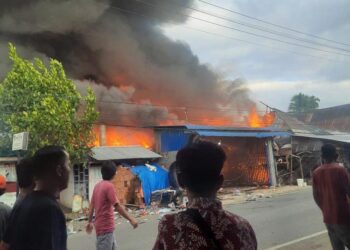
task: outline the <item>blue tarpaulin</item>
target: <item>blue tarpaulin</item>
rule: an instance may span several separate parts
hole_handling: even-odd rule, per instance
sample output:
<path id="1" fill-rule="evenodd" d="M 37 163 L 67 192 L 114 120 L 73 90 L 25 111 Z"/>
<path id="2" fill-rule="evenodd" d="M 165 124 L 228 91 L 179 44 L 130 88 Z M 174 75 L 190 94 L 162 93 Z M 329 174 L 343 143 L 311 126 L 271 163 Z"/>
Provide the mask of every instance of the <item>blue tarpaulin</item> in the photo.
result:
<path id="1" fill-rule="evenodd" d="M 157 164 L 153 164 L 151 165 L 155 167 L 156 171 L 152 171 L 146 166 L 142 165 L 136 166 L 131 169 L 131 172 L 138 177 L 141 181 L 142 188 L 144 195 L 145 203 L 146 205 L 150 205 L 151 201 L 151 195 L 153 191 L 164 189 L 168 188 L 169 186 L 168 172 Z"/>

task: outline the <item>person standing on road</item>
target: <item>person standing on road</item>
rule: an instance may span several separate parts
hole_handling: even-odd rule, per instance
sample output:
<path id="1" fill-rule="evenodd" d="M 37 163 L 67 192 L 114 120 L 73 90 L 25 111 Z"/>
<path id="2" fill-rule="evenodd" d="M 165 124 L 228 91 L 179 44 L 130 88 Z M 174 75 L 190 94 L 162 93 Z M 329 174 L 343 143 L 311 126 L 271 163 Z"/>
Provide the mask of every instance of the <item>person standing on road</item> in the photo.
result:
<path id="1" fill-rule="evenodd" d="M 103 163 L 101 170 L 103 180 L 98 183 L 94 188 L 89 210 L 88 223 L 86 227 L 86 231 L 89 235 L 93 229 L 93 223 L 92 223 L 94 212 L 95 214 L 95 218 L 94 223 L 97 237 L 96 246 L 96 250 L 115 250 L 116 248 L 115 231 L 114 233 L 115 228 L 114 209 L 122 216 L 129 221 L 134 228 L 138 227 L 138 222 L 131 216 L 127 213 L 125 209 L 120 203 L 117 197 L 116 192 L 114 186 L 111 182 L 115 175 L 117 170 L 117 167 L 115 163 L 111 161 L 108 161 Z"/>
<path id="2" fill-rule="evenodd" d="M 9 250 L 67 250 L 67 233 L 65 217 L 57 201 L 60 191 L 67 189 L 70 167 L 70 162 L 68 153 L 61 146 L 45 146 L 37 151 L 33 157 L 33 175 L 35 179 L 35 187 L 34 191 L 27 195 L 13 210 L 11 217 L 11 222 L 14 226 L 9 237 Z"/>
<path id="3" fill-rule="evenodd" d="M 225 153 L 219 145 L 210 142 L 200 141 L 189 145 L 179 151 L 176 157 L 176 168 L 179 185 L 187 191 L 189 201 L 187 210 L 176 214 L 165 215 L 159 223 L 158 236 L 155 244 L 153 248 L 155 250 L 176 249 L 181 250 L 189 249 L 194 250 L 233 249 L 238 250 L 257 250 L 257 245 L 256 236 L 250 224 L 244 219 L 223 209 L 221 203 L 216 197 L 217 191 L 221 188 L 224 179 L 221 173 L 226 157 Z"/>
<path id="4" fill-rule="evenodd" d="M 10 218 L 11 209 L 10 207 L 2 202 L 0 202 L 0 241 L 2 241 L 4 237 L 5 232 L 8 224 L 9 216 Z M 0 196 L 1 196 L 5 193 L 6 189 L 6 180 L 5 176 L 1 175 L 0 176 Z"/>
<path id="5" fill-rule="evenodd" d="M 347 170 L 336 162 L 338 155 L 335 146 L 330 144 L 326 144 L 321 148 L 323 164 L 316 169 L 313 173 L 313 193 L 315 202 L 320 208 L 322 210 L 324 222 L 326 225 L 332 246 L 334 250 L 344 250 L 345 246 L 350 250 L 350 208 L 349 204 L 350 192 L 350 176 Z"/>
<path id="6" fill-rule="evenodd" d="M 33 166 L 32 162 L 32 158 L 25 158 L 20 161 L 20 163 L 16 165 L 17 184 L 19 189 L 19 194 L 16 200 L 16 201 L 15 205 L 22 201 L 24 198 L 34 190 L 35 185 L 33 177 L 33 172 L 32 168 Z"/>
<path id="7" fill-rule="evenodd" d="M 24 158 L 16 166 L 17 183 L 19 190 L 19 194 L 14 205 L 14 208 L 18 206 L 26 196 L 32 192 L 35 186 L 34 180 L 33 179 L 32 166 L 33 166 L 31 158 Z M 14 217 L 11 213 L 6 230 L 5 234 L 2 240 L 0 249 L 5 250 L 9 249 L 10 235 L 11 237 L 12 232 L 16 226 L 14 223 Z"/>

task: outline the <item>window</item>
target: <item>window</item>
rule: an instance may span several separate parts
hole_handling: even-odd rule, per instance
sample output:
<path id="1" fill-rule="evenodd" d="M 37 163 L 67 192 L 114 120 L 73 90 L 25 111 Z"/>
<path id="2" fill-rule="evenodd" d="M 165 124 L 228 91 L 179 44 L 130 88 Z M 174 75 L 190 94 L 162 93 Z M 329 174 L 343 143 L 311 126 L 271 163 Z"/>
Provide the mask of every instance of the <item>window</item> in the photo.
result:
<path id="1" fill-rule="evenodd" d="M 89 197 L 89 181 L 88 168 L 84 167 L 81 165 L 74 165 L 73 169 L 74 173 L 74 194 L 79 195 L 81 195 L 86 201 Z"/>

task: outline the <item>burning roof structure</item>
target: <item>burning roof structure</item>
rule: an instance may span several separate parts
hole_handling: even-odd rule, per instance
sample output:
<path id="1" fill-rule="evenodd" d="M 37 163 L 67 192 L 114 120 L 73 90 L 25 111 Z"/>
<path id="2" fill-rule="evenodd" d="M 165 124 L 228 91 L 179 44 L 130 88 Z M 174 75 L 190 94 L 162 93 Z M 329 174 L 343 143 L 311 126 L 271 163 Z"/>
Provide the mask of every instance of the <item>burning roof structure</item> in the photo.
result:
<path id="1" fill-rule="evenodd" d="M 340 134 L 334 131 L 330 131 L 306 124 L 294 117 L 277 109 L 272 109 L 274 118 L 273 122 L 270 126 L 258 128 L 250 127 L 199 126 L 195 125 L 159 126 L 154 127 L 156 140 L 155 145 L 156 151 L 165 153 L 166 157 L 170 163 L 174 161 L 176 152 L 186 144 L 198 139 L 207 140 L 221 144 L 227 155 L 227 161 L 223 170 L 227 185 L 249 185 L 256 184 L 260 185 L 273 184 L 275 177 L 278 178 L 283 175 L 283 171 L 286 171 L 287 178 L 295 182 L 297 178 L 309 177 L 310 170 L 319 164 L 320 156 L 320 149 L 324 142 L 331 142 L 337 145 L 340 155 L 340 159 L 347 167 L 350 160 L 350 134 Z M 277 177 L 274 168 L 283 165 L 284 169 L 280 173 L 277 168 Z M 276 183 L 282 182 L 279 178 Z M 289 175 L 293 175 L 290 179 Z"/>
<path id="2" fill-rule="evenodd" d="M 275 177 L 273 153 L 272 138 L 278 136 L 288 136 L 289 133 L 273 127 L 265 128 L 239 127 L 206 126 L 190 125 L 179 125 L 177 126 L 158 126 L 154 127 L 156 142 L 156 151 L 163 153 L 168 164 L 171 164 L 175 159 L 176 152 L 187 144 L 199 139 L 211 141 L 220 145 L 226 153 L 227 157 L 223 171 L 226 186 L 239 185 L 275 185 Z"/>

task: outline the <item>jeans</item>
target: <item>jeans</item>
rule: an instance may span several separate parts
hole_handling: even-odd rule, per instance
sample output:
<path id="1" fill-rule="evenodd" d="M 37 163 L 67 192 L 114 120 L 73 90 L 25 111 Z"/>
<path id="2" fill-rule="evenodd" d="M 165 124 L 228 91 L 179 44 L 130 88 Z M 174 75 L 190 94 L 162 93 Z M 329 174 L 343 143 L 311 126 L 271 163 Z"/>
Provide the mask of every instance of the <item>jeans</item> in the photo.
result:
<path id="1" fill-rule="evenodd" d="M 345 245 L 349 250 L 350 248 L 350 225 L 327 225 L 329 224 L 326 225 L 328 232 L 328 233 L 333 249 L 334 250 L 345 250 Z"/>
<path id="2" fill-rule="evenodd" d="M 106 233 L 102 235 L 99 235 L 97 236 L 96 247 L 97 250 L 116 250 L 116 241 L 115 237 L 114 232 L 110 232 L 112 233 Z"/>

